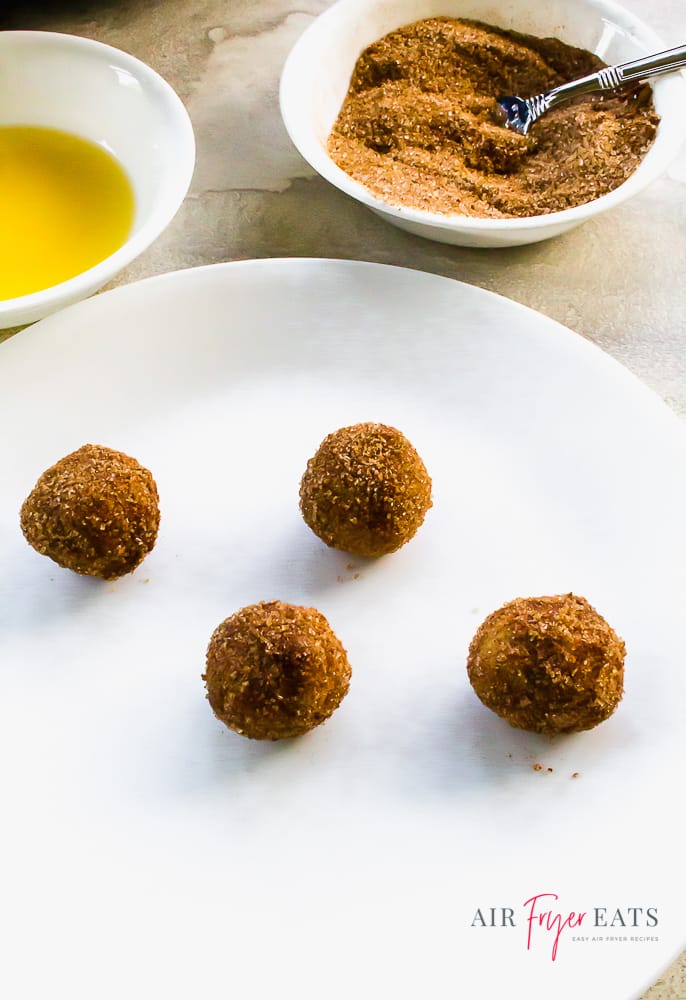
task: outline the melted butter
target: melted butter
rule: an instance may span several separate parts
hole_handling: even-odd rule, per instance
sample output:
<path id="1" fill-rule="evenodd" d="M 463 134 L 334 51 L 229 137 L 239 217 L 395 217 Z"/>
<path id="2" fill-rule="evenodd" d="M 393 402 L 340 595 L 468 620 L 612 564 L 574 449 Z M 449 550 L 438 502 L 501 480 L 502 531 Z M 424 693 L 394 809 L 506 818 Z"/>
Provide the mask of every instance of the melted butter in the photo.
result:
<path id="1" fill-rule="evenodd" d="M 0 126 L 0 300 L 36 292 L 71 278 L 96 264 L 118 249 L 127 240 L 134 218 L 134 198 L 132 186 L 124 170 L 114 157 L 96 144 L 60 130 L 26 126 Z"/>

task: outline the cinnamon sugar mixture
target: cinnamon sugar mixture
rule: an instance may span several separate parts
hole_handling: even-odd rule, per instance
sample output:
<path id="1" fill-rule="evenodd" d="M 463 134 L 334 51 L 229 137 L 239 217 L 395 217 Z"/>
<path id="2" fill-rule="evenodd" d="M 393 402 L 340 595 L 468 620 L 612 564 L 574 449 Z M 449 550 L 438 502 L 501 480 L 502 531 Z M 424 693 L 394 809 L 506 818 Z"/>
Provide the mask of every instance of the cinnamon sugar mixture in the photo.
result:
<path id="1" fill-rule="evenodd" d="M 654 139 L 658 122 L 649 85 L 641 85 L 621 95 L 589 95 L 549 112 L 523 136 L 504 127 L 504 116 L 496 100 L 502 93 L 530 97 L 605 66 L 597 56 L 552 38 L 540 38 L 499 29 L 476 21 L 432 18 L 410 24 L 385 36 L 362 52 L 354 69 L 348 93 L 328 141 L 328 153 L 343 170 L 388 204 L 424 209 L 434 212 L 496 218 L 541 215 L 585 203 L 618 187 L 633 172 Z"/>

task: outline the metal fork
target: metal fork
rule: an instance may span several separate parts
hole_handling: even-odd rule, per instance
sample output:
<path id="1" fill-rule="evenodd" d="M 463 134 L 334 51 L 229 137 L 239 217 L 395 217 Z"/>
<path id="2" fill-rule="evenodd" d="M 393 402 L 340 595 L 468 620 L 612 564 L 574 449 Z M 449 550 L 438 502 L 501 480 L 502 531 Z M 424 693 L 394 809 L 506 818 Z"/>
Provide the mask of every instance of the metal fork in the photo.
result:
<path id="1" fill-rule="evenodd" d="M 554 88 L 546 93 L 525 99 L 515 96 L 501 96 L 497 100 L 506 114 L 506 126 L 525 135 L 532 124 L 549 110 L 577 96 L 592 92 L 617 90 L 627 83 L 634 81 L 643 81 L 652 77 L 672 72 L 686 66 L 686 44 L 665 51 L 628 62 L 604 68 L 592 74 Z"/>

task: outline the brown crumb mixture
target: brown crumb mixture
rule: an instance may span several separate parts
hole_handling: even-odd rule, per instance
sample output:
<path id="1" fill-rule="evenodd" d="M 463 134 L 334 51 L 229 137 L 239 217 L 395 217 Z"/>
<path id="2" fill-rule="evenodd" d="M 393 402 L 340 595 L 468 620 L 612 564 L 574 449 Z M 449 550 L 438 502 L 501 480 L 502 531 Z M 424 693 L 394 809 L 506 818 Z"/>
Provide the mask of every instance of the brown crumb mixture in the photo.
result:
<path id="1" fill-rule="evenodd" d="M 620 186 L 634 171 L 654 139 L 658 122 L 649 85 L 641 85 L 620 95 L 588 95 L 548 113 L 523 136 L 504 127 L 504 116 L 496 100 L 503 93 L 529 97 L 599 69 L 605 64 L 595 55 L 552 38 L 543 38 L 507 31 L 476 21 L 432 17 L 395 30 L 366 49 L 357 61 L 347 96 L 328 141 L 328 152 L 339 167 L 387 203 L 447 214 L 500 218 L 540 215 L 583 204 Z"/>

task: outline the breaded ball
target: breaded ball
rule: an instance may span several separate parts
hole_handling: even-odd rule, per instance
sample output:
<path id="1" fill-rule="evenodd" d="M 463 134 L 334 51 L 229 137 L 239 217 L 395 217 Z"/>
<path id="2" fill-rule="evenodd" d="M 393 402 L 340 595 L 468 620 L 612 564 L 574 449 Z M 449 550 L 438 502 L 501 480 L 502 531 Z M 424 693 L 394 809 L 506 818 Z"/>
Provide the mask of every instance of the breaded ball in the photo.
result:
<path id="1" fill-rule="evenodd" d="M 351 673 L 346 651 L 323 615 L 315 609 L 274 601 L 245 607 L 221 623 L 213 633 L 207 650 L 205 680 L 208 700 L 217 718 L 235 731 L 250 738 L 276 740 L 302 735 L 323 722 L 334 712 L 348 691 Z"/>
<path id="2" fill-rule="evenodd" d="M 60 460 L 42 474 L 21 509 L 20 521 L 24 536 L 32 547 L 61 566 L 82 574 L 113 580 L 134 570 L 152 549 L 156 541 L 160 518 L 158 490 L 151 473 L 136 460 L 118 451 L 103 446 L 87 444 Z"/>
<path id="3" fill-rule="evenodd" d="M 623 693 L 625 645 L 606 621 L 584 598 L 571 594 L 516 599 L 490 614 L 478 629 L 470 645 L 467 666 L 470 681 L 481 702 L 515 727 L 543 734 L 568 733 L 591 729 L 609 717 L 618 705 Z"/>
<path id="4" fill-rule="evenodd" d="M 360 556 L 376 557 L 396 551 L 415 535 L 431 505 L 431 481 L 423 462 L 407 438 L 395 428 L 376 423 L 361 423 L 340 429 L 326 437 L 313 457 L 309 460 L 300 484 L 300 508 L 305 521 L 315 534 L 329 546 Z"/>

